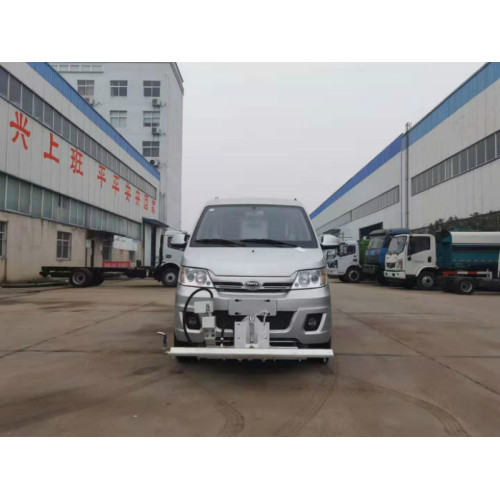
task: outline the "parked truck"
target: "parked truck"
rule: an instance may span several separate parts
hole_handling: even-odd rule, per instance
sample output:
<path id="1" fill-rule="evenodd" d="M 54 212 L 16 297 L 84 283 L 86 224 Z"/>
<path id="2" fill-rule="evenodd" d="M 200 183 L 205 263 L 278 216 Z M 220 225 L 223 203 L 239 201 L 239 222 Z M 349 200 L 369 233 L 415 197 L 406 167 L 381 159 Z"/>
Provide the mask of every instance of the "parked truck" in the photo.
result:
<path id="1" fill-rule="evenodd" d="M 423 290 L 431 290 L 439 283 L 444 291 L 466 294 L 472 294 L 477 287 L 488 289 L 500 290 L 499 262 L 500 258 L 500 232 L 452 232 L 444 230 L 435 236 L 419 234 L 404 234 L 396 236 L 392 239 L 387 252 L 384 275 L 389 282 L 401 284 L 408 288 L 412 288 L 416 285 Z"/>
<path id="2" fill-rule="evenodd" d="M 335 277 L 345 283 L 358 283 L 363 277 L 362 265 L 360 261 L 360 246 L 357 241 L 350 239 L 345 239 L 330 235 L 321 235 L 321 241 L 322 247 L 325 253 L 326 268 L 329 277 Z"/>
<path id="3" fill-rule="evenodd" d="M 373 231 L 369 234 L 369 244 L 365 254 L 365 261 L 363 267 L 363 271 L 367 278 L 375 280 L 382 284 L 386 282 L 384 274 L 385 263 L 385 259 L 390 242 L 393 237 L 398 235 L 411 233 L 409 229 L 401 228 L 396 229 L 381 229 Z"/>
<path id="4" fill-rule="evenodd" d="M 167 230 L 160 245 L 160 254 L 157 260 L 158 264 L 154 266 L 143 266 L 140 260 L 136 261 L 136 267 L 130 267 L 130 262 L 124 262 L 122 267 L 119 263 L 114 262 L 112 266 L 106 265 L 98 267 L 94 266 L 42 266 L 39 274 L 44 277 L 68 278 L 71 285 L 78 288 L 101 285 L 107 277 L 121 275 L 131 278 L 153 278 L 160 282 L 166 287 L 173 287 L 177 286 L 180 265 L 189 236 L 179 230 Z"/>

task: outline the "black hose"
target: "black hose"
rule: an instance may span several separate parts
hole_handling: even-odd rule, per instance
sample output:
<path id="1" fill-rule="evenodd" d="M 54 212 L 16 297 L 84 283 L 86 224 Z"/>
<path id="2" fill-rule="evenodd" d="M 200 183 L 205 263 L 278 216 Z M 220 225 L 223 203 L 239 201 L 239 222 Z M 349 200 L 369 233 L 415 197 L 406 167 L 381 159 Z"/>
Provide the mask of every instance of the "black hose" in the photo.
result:
<path id="1" fill-rule="evenodd" d="M 184 332 L 189 344 L 192 344 L 192 342 L 187 331 L 186 324 L 186 314 L 187 308 L 191 300 L 195 295 L 201 291 L 207 291 L 210 295 L 211 298 L 213 298 L 213 294 L 211 290 L 208 288 L 198 288 L 190 295 L 185 304 L 183 311 L 183 326 Z"/>

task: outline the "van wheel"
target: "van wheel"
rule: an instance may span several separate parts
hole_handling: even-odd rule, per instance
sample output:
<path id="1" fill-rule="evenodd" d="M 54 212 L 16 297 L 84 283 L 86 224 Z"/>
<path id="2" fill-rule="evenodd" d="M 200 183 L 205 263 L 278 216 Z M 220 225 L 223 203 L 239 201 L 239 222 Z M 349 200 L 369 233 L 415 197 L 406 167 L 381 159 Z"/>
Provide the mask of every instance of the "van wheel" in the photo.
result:
<path id="1" fill-rule="evenodd" d="M 418 288 L 421 290 L 430 290 L 434 288 L 436 282 L 436 278 L 434 272 L 430 271 L 423 271 L 418 277 L 417 282 Z"/>
<path id="2" fill-rule="evenodd" d="M 347 275 L 347 280 L 351 283 L 358 283 L 361 279 L 361 273 L 359 269 L 355 267 L 352 267 L 347 270 L 346 277 Z"/>
<path id="3" fill-rule="evenodd" d="M 473 294 L 474 290 L 474 282 L 472 279 L 468 278 L 460 278 L 457 282 L 455 286 L 458 293 L 461 294 L 469 295 Z"/>
<path id="4" fill-rule="evenodd" d="M 193 356 L 176 356 L 176 362 L 184 364 L 196 362 L 197 358 Z M 184 342 L 177 339 L 174 332 L 174 341 L 173 343 L 174 347 L 188 347 L 191 345 L 187 342 Z"/>
<path id="5" fill-rule="evenodd" d="M 168 287 L 173 287 L 177 286 L 178 278 L 178 270 L 173 268 L 168 268 L 163 271 L 162 276 L 162 282 L 163 286 Z"/>
<path id="6" fill-rule="evenodd" d="M 82 268 L 78 268 L 73 271 L 70 276 L 70 283 L 75 287 L 80 288 L 87 287 L 91 285 L 94 279 L 93 274 L 89 269 Z"/>

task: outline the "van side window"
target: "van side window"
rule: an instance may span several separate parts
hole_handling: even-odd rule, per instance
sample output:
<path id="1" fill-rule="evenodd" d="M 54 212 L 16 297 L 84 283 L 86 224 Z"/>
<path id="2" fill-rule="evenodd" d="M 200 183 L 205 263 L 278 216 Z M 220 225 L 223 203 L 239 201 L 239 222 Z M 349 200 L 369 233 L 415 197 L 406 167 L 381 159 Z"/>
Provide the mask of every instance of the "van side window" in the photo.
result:
<path id="1" fill-rule="evenodd" d="M 430 242 L 430 237 L 426 236 L 411 236 L 408 249 L 408 255 L 412 255 L 421 252 L 430 250 L 431 247 Z"/>

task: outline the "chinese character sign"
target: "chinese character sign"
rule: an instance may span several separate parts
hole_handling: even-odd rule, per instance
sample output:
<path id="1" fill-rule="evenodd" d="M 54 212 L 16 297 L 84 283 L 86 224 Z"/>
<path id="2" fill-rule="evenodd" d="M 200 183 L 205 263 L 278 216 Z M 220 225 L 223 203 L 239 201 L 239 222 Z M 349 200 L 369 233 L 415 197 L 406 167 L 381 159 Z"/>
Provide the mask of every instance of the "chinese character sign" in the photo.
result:
<path id="1" fill-rule="evenodd" d="M 115 174 L 113 174 L 113 181 L 112 188 L 115 192 L 115 196 L 120 190 L 119 185 L 119 176 Z"/>
<path id="2" fill-rule="evenodd" d="M 156 212 L 155 208 L 156 202 L 157 201 L 153 200 L 151 202 L 151 210 L 152 214 L 155 214 Z"/>
<path id="3" fill-rule="evenodd" d="M 81 170 L 82 164 L 82 160 L 83 154 L 75 148 L 71 148 L 71 163 L 70 167 L 74 174 L 78 174 L 82 176 L 83 176 L 83 171 Z"/>
<path id="4" fill-rule="evenodd" d="M 144 204 L 143 206 L 144 210 L 148 210 L 148 208 L 149 196 L 146 194 L 144 194 Z"/>
<path id="5" fill-rule="evenodd" d="M 26 141 L 26 137 L 30 137 L 31 133 L 26 128 L 28 122 L 28 118 L 21 112 L 15 111 L 16 121 L 10 121 L 9 126 L 17 131 L 11 141 L 15 143 L 18 139 L 20 135 L 22 140 L 24 149 L 28 151 L 28 147 Z"/>
<path id="6" fill-rule="evenodd" d="M 97 178 L 100 182 L 100 186 L 102 190 L 103 184 L 104 183 L 106 183 L 106 169 L 104 166 L 100 165 L 98 167 L 98 173 Z"/>
<path id="7" fill-rule="evenodd" d="M 49 152 L 44 152 L 43 154 L 43 158 L 51 160 L 59 164 L 59 158 L 57 158 L 54 154 L 54 149 L 56 149 L 59 147 L 59 143 L 55 141 L 53 133 L 51 131 L 50 135 Z"/>
<path id="8" fill-rule="evenodd" d="M 131 190 L 131 186 L 128 184 L 126 184 L 125 189 L 125 197 L 127 201 L 128 202 L 129 202 L 132 195 Z"/>
<path id="9" fill-rule="evenodd" d="M 140 191 L 138 190 L 136 190 L 135 199 L 136 202 L 136 206 L 140 206 L 141 198 Z"/>

